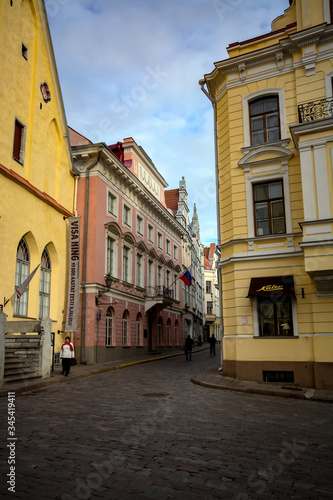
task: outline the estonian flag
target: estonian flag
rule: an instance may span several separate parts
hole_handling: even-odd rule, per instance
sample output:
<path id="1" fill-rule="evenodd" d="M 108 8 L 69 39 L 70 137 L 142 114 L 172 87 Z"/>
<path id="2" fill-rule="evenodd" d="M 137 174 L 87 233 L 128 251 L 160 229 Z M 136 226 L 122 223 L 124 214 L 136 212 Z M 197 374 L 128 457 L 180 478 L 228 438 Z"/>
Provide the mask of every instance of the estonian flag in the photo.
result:
<path id="1" fill-rule="evenodd" d="M 192 278 L 191 272 L 191 268 L 190 266 L 180 278 L 187 286 L 191 286 Z"/>

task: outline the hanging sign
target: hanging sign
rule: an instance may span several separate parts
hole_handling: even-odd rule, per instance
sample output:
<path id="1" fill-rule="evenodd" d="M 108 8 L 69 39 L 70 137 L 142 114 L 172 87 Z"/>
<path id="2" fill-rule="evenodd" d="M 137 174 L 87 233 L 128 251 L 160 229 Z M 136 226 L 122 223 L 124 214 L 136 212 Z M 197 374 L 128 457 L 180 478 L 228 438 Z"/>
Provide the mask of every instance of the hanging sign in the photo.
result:
<path id="1" fill-rule="evenodd" d="M 78 323 L 79 302 L 80 290 L 80 217 L 71 217 L 69 220 L 69 267 L 67 311 L 65 332 L 76 332 Z"/>

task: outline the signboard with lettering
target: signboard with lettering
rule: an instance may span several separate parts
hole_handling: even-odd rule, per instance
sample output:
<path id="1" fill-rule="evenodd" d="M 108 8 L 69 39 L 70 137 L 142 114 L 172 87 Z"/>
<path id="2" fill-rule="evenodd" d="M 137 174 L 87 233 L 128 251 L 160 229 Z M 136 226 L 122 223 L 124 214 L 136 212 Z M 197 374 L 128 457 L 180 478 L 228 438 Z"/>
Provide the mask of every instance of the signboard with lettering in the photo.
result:
<path id="1" fill-rule="evenodd" d="M 69 267 L 67 311 L 65 332 L 77 332 L 80 289 L 80 217 L 71 217 L 69 220 Z"/>

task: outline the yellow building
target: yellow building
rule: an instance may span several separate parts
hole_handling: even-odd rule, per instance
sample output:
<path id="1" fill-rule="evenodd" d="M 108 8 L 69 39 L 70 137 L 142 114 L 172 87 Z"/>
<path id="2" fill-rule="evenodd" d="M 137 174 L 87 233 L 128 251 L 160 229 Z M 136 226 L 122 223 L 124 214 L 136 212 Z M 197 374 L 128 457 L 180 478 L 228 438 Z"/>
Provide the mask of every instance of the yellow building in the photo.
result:
<path id="1" fill-rule="evenodd" d="M 215 63 L 215 69 L 199 82 L 203 91 L 212 102 L 216 124 L 217 157 L 216 162 L 219 186 L 220 247 L 222 275 L 224 331 L 224 373 L 229 376 L 259 381 L 292 382 L 306 387 L 333 388 L 333 105 L 332 90 L 333 68 L 333 32 L 331 2 L 327 0 L 293 0 L 285 13 L 273 21 L 271 32 L 250 40 L 231 44 L 228 48 L 229 59 Z"/>
<path id="2" fill-rule="evenodd" d="M 64 331 L 67 289 L 68 217 L 73 215 L 75 185 L 65 115 L 44 4 L 41 0 L 6 1 L 0 0 L 0 185 L 0 235 L 1 303 L 9 321 L 13 319 L 30 320 L 50 316 L 53 322 L 52 331 Z M 28 290 L 19 298 L 15 293 L 15 300 L 4 303 L 13 295 L 15 288 L 40 264 L 30 284 Z M 56 335 L 56 351 L 63 341 L 64 334 Z"/>

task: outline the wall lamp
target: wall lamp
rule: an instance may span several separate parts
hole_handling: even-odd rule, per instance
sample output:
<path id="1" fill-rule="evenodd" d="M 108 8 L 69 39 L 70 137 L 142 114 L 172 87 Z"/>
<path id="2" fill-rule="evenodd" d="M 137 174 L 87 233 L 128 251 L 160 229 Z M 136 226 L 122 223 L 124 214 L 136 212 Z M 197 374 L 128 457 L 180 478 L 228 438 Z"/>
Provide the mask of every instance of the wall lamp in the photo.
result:
<path id="1" fill-rule="evenodd" d="M 95 296 L 95 304 L 96 306 L 103 305 L 103 303 L 98 300 L 103 296 L 103 295 L 111 290 L 112 280 L 112 278 L 110 274 L 106 274 L 104 278 L 105 278 L 105 284 L 106 290 L 102 291 L 100 290 L 98 291 L 98 295 Z M 108 303 L 107 305 L 109 305 Z"/>

